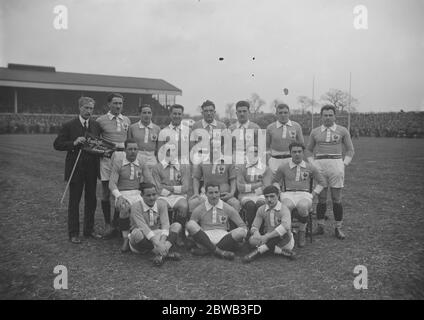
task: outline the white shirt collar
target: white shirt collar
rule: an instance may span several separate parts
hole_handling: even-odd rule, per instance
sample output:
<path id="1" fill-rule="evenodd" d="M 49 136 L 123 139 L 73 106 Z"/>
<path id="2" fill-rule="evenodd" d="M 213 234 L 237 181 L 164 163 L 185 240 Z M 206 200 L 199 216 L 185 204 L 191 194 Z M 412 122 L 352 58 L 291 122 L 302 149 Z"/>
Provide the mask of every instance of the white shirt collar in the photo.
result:
<path id="1" fill-rule="evenodd" d="M 79 119 L 83 127 L 86 120 L 87 122 L 87 129 L 89 125 L 89 119 L 85 119 L 80 115 L 79 114 Z"/>
<path id="2" fill-rule="evenodd" d="M 109 111 L 107 114 L 107 115 L 109 118 L 109 120 L 111 120 L 116 116 L 114 115 Z M 123 115 L 121 114 L 120 113 L 117 117 L 122 120 L 123 120 Z"/>
<path id="3" fill-rule="evenodd" d="M 292 158 L 289 163 L 290 169 L 292 169 L 297 166 L 293 161 Z M 303 161 L 299 164 L 301 166 L 299 167 L 306 168 L 306 164 L 305 161 L 301 160 Z"/>
<path id="4" fill-rule="evenodd" d="M 128 158 L 124 157 L 123 162 L 123 166 L 130 164 L 130 162 L 126 159 Z M 136 159 L 133 163 L 134 165 L 139 166 L 140 166 L 138 159 Z"/>
<path id="5" fill-rule="evenodd" d="M 292 126 L 292 123 L 290 119 L 289 119 L 286 124 L 282 124 L 281 122 L 277 120 L 276 123 L 276 127 L 279 128 L 282 126 L 286 125 L 288 126 Z"/>
<path id="6" fill-rule="evenodd" d="M 239 123 L 239 121 L 236 122 L 236 128 L 243 128 L 248 129 L 249 123 L 250 125 L 250 120 L 247 120 L 247 122 L 243 124 Z"/>
<path id="7" fill-rule="evenodd" d="M 212 125 L 214 127 L 218 126 L 217 125 L 217 123 L 215 119 L 214 119 L 212 123 L 208 124 L 210 123 L 207 123 L 203 118 L 202 120 L 202 124 L 203 128 L 207 128 L 207 126 Z"/>
<path id="8" fill-rule="evenodd" d="M 139 122 L 139 128 L 146 128 L 146 127 L 150 129 L 153 129 L 153 125 L 151 121 L 147 126 L 144 126 L 141 121 L 140 119 Z"/>
<path id="9" fill-rule="evenodd" d="M 146 212 L 150 210 L 151 209 L 155 212 L 157 213 L 158 212 L 157 203 L 156 201 L 154 205 L 152 206 L 154 207 L 150 207 L 144 202 L 143 198 L 141 201 L 144 213 L 145 212 Z"/>
<path id="10" fill-rule="evenodd" d="M 335 132 L 337 127 L 336 123 L 335 123 L 330 127 L 329 128 L 330 130 L 334 132 Z M 321 132 L 325 131 L 327 128 L 326 126 L 322 125 L 321 126 Z"/>
<path id="11" fill-rule="evenodd" d="M 281 202 L 279 200 L 276 205 L 273 209 L 276 211 L 280 211 L 282 206 Z M 271 210 L 270 209 L 270 208 L 267 204 L 265 207 L 265 211 Z"/>
<path id="12" fill-rule="evenodd" d="M 207 199 L 205 202 L 205 205 L 207 211 L 208 211 L 214 207 L 214 206 L 211 205 Z M 223 201 L 220 199 L 215 207 L 222 210 L 223 208 Z"/>
<path id="13" fill-rule="evenodd" d="M 179 131 L 181 130 L 181 122 L 180 125 L 176 126 L 173 125 L 172 122 L 171 122 L 168 127 L 172 130 L 178 129 L 176 130 Z"/>

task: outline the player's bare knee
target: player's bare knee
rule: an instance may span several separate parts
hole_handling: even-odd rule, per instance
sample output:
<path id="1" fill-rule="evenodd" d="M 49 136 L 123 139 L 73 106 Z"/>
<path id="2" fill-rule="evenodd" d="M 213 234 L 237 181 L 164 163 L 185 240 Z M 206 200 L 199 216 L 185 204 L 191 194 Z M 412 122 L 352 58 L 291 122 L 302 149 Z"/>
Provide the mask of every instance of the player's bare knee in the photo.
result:
<path id="1" fill-rule="evenodd" d="M 310 205 L 305 203 L 298 203 L 296 207 L 299 215 L 305 217 L 306 215 L 307 217 L 310 210 Z"/>
<path id="2" fill-rule="evenodd" d="M 194 234 L 200 230 L 200 226 L 195 221 L 191 220 L 190 220 L 186 223 L 185 227 L 189 234 Z"/>
<path id="3" fill-rule="evenodd" d="M 170 230 L 169 228 L 170 232 L 178 233 L 181 232 L 182 228 L 182 225 L 180 223 L 176 222 L 175 221 L 172 225 L 171 223 Z"/>

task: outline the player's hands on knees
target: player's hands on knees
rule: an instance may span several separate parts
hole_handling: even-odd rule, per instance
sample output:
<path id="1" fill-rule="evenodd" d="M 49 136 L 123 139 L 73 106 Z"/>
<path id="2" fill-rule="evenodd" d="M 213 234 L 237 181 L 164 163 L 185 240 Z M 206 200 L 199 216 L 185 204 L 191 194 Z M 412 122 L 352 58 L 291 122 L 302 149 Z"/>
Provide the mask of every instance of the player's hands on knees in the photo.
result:
<path id="1" fill-rule="evenodd" d="M 87 138 L 80 136 L 82 137 L 77 137 L 74 142 L 73 141 L 74 146 L 85 143 L 86 139 Z"/>
<path id="2" fill-rule="evenodd" d="M 129 210 L 130 208 L 130 204 L 127 199 L 125 199 L 122 195 L 120 196 L 119 196 L 116 203 L 116 207 L 121 211 L 125 212 Z"/>
<path id="3" fill-rule="evenodd" d="M 166 256 L 168 252 L 168 249 L 164 242 L 160 241 L 156 241 L 158 242 L 154 244 L 154 246 L 159 255 Z"/>

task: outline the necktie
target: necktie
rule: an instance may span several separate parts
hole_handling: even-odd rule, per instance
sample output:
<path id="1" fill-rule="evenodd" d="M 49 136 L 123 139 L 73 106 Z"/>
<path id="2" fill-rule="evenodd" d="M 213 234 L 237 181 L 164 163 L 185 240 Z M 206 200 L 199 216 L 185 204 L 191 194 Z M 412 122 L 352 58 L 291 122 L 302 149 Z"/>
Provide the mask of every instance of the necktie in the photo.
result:
<path id="1" fill-rule="evenodd" d="M 149 224 L 150 226 L 154 226 L 154 213 L 153 209 L 150 208 L 149 211 Z"/>
<path id="2" fill-rule="evenodd" d="M 325 142 L 330 142 L 331 138 L 331 133 L 330 128 L 326 128 L 326 138 Z"/>
<path id="3" fill-rule="evenodd" d="M 85 120 L 84 123 L 84 131 L 87 131 L 88 129 L 88 120 Z"/>

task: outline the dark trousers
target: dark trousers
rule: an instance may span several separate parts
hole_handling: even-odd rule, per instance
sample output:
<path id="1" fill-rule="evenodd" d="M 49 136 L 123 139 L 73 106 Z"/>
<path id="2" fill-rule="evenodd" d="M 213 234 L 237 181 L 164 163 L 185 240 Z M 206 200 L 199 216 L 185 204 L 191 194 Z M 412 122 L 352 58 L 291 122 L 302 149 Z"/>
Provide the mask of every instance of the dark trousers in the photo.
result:
<path id="1" fill-rule="evenodd" d="M 97 204 L 96 192 L 97 180 L 97 174 L 94 170 L 82 169 L 77 171 L 70 184 L 69 189 L 68 224 L 68 232 L 70 237 L 79 235 L 79 205 L 83 190 L 85 190 L 84 197 L 85 204 L 84 205 L 84 219 L 83 234 L 86 235 L 90 234 L 94 228 L 94 217 Z"/>

